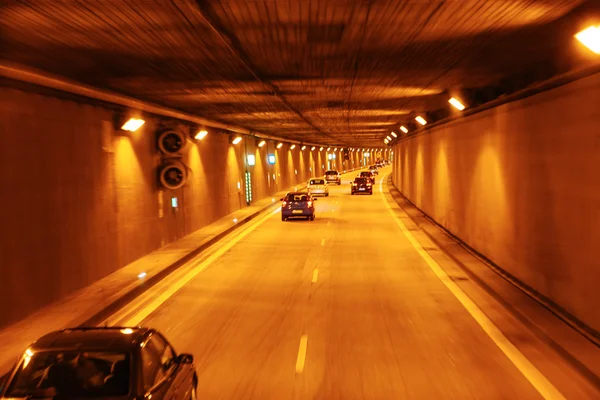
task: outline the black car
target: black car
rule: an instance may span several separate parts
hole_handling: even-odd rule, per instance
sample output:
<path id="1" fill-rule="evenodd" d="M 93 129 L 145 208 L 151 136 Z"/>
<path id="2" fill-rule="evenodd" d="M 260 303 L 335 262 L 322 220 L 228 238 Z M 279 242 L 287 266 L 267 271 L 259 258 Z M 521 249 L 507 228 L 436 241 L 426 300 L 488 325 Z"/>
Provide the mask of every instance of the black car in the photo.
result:
<path id="1" fill-rule="evenodd" d="M 0 390 L 0 398 L 44 398 L 67 399 L 109 398 L 128 399 L 195 399 L 198 383 L 192 354 L 178 354 L 163 336 L 155 330 L 146 328 L 107 328 L 75 328 L 52 332 L 39 339 L 25 351 L 7 377 L 4 385 Z"/>
<path id="2" fill-rule="evenodd" d="M 370 180 L 371 179 L 366 178 L 356 177 L 352 183 L 351 188 L 351 194 L 353 195 L 357 193 L 367 193 L 371 195 L 373 194 L 373 186 Z"/>
<path id="3" fill-rule="evenodd" d="M 314 202 L 318 200 L 312 197 L 306 192 L 293 192 L 287 194 L 284 198 L 280 199 L 282 201 L 281 212 L 281 218 L 283 222 L 290 218 L 297 217 L 306 218 L 312 222 L 315 218 Z"/>
<path id="4" fill-rule="evenodd" d="M 366 178 L 370 180 L 373 186 L 375 183 L 375 178 L 374 174 L 370 171 L 362 171 L 359 176 L 361 178 Z"/>

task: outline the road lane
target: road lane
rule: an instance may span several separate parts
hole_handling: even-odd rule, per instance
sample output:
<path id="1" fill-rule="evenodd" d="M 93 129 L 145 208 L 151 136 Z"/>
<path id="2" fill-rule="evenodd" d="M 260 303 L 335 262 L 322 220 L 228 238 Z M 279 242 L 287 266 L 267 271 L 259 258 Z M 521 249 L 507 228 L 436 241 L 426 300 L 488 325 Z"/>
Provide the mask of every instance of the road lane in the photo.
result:
<path id="1" fill-rule="evenodd" d="M 317 218 L 314 222 L 296 221 L 283 222 L 275 215 L 238 243 L 149 316 L 143 323 L 164 331 L 180 351 L 190 351 L 195 354 L 200 380 L 199 397 L 211 399 L 387 399 L 403 398 L 424 399 L 501 399 L 505 398 L 540 399 L 540 395 L 482 330 L 459 302 L 432 272 L 392 220 L 380 195 L 350 196 L 348 184 L 331 188 L 331 195 L 316 202 Z M 297 371 L 303 337 L 305 338 L 303 368 Z"/>

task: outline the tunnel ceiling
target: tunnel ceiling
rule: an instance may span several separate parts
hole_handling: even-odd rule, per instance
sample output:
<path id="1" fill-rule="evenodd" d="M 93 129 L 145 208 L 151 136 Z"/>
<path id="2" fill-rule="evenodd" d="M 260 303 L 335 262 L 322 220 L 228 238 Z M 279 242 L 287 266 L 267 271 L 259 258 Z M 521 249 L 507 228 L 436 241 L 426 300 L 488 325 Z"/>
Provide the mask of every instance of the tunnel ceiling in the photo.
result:
<path id="1" fill-rule="evenodd" d="M 447 107 L 448 93 L 458 89 L 483 87 L 552 59 L 561 43 L 572 38 L 572 33 L 557 32 L 556 25 L 584 2 L 575 0 L 558 1 L 494 0 L 403 1 L 315 0 L 292 1 L 274 0 L 172 0 L 103 0 L 93 1 L 10 0 L 2 2 L 0 23 L 3 39 L 2 58 L 102 88 L 119 92 L 222 122 L 290 139 L 333 145 L 362 146 L 382 146 L 384 137 L 401 124 L 409 124 L 416 116 Z"/>

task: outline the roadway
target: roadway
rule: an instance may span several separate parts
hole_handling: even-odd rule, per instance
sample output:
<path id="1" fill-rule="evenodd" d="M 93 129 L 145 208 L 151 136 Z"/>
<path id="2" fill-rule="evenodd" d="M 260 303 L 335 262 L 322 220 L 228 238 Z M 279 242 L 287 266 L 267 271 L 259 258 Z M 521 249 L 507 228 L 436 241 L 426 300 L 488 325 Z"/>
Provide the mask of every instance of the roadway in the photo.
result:
<path id="1" fill-rule="evenodd" d="M 378 176 L 374 195 L 350 196 L 347 174 L 343 185 L 330 187 L 331 195 L 316 202 L 316 221 L 281 221 L 279 212 L 271 213 L 256 222 L 209 257 L 189 267 L 178 291 L 175 281 L 166 282 L 146 299 L 145 311 L 119 321 L 157 327 L 172 341 L 177 351 L 194 353 L 199 377 L 199 399 L 378 399 L 539 399 L 543 398 L 429 266 L 391 216 L 379 184 L 382 175 Z"/>

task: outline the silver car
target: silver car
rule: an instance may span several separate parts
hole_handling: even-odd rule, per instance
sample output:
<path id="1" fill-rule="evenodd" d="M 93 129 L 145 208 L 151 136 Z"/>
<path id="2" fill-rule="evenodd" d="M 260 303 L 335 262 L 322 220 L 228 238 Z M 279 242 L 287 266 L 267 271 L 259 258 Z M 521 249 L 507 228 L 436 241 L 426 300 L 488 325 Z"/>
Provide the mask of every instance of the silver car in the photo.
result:
<path id="1" fill-rule="evenodd" d="M 307 187 L 309 195 L 315 196 L 318 195 L 329 196 L 329 188 L 327 183 L 324 178 L 311 178 L 308 183 L 308 187 Z"/>

